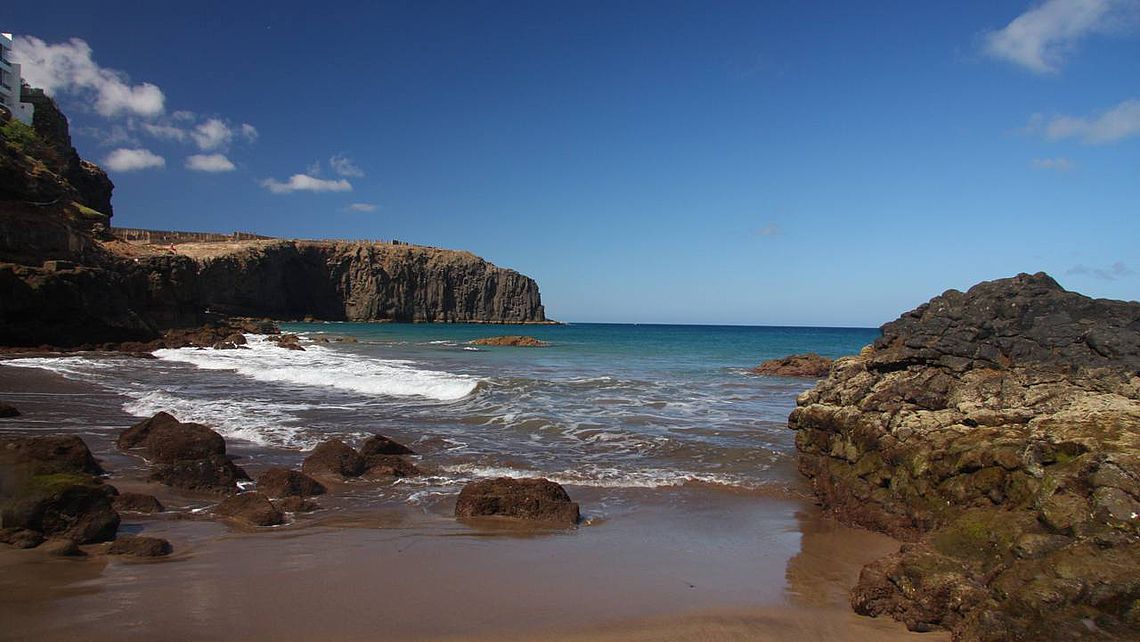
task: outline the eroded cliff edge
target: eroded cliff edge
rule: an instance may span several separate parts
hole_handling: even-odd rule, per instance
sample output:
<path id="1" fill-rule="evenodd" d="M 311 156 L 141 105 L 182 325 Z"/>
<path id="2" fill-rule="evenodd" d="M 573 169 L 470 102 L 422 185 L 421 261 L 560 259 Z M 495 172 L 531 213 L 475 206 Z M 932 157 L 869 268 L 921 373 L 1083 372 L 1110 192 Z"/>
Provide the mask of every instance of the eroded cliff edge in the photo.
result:
<path id="1" fill-rule="evenodd" d="M 0 124 L 0 346 L 97 347 L 106 343 L 153 340 L 166 328 L 194 326 L 221 315 L 235 314 L 290 319 L 309 317 L 358 321 L 533 323 L 546 321 L 537 283 L 518 272 L 494 266 L 471 253 L 402 244 L 275 240 L 186 245 L 171 253 L 165 246 L 143 248 L 119 241 L 109 235 L 112 183 L 97 166 L 81 160 L 71 144 L 66 118 L 42 92 L 32 92 L 37 105 L 33 128 L 14 121 Z"/>
<path id="2" fill-rule="evenodd" d="M 861 614 L 895 616 L 913 630 L 948 629 L 959 640 L 1133 639 L 1140 625 L 1140 304 L 1092 299 L 1065 290 L 1044 273 L 981 283 L 967 292 L 949 291 L 882 328 L 883 336 L 858 356 L 837 360 L 825 382 L 800 397 L 788 423 L 795 430 L 800 470 L 809 478 L 820 502 L 844 521 L 891 533 L 911 541 L 897 554 L 865 567 L 851 602 Z"/>

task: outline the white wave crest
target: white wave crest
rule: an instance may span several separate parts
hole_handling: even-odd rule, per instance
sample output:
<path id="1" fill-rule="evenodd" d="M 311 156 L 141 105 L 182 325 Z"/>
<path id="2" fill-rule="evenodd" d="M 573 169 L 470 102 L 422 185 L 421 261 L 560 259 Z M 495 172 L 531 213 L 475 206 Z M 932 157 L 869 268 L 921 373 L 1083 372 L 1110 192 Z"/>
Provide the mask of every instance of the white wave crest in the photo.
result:
<path id="1" fill-rule="evenodd" d="M 401 360 L 389 360 L 349 353 L 317 345 L 307 346 L 304 351 L 284 350 L 253 335 L 248 350 L 180 349 L 162 349 L 154 353 L 159 359 L 190 364 L 202 369 L 215 370 L 230 370 L 259 381 L 335 388 L 370 395 L 402 397 L 420 397 L 441 401 L 454 401 L 467 396 L 475 390 L 479 380 L 469 376 L 421 369 Z"/>

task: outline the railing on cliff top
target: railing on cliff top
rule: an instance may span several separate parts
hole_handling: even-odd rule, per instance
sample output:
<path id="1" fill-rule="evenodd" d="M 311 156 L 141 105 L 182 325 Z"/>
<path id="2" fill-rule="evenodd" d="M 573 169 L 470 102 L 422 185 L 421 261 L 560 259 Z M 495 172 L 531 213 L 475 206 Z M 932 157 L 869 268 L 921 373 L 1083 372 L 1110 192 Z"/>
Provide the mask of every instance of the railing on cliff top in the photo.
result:
<path id="1" fill-rule="evenodd" d="M 238 231 L 229 234 L 202 232 L 169 231 L 134 228 L 111 227 L 109 231 L 117 239 L 131 243 L 162 245 L 181 243 L 196 243 L 227 242 L 257 240 L 279 240 L 279 238 Z M 405 241 L 373 239 L 322 239 L 316 242 L 331 243 L 376 244 L 408 246 L 414 245 Z M 434 246 L 417 246 L 435 249 Z"/>

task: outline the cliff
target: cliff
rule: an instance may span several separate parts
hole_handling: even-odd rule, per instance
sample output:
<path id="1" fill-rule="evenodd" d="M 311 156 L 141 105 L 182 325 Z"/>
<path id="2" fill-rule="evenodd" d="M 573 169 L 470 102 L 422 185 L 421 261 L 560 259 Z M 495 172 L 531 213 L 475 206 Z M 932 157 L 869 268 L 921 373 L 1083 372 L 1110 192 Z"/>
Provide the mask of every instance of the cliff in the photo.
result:
<path id="1" fill-rule="evenodd" d="M 851 600 L 858 613 L 891 615 L 915 630 L 950 629 L 956 640 L 1124 639 L 1140 629 L 1140 518 L 1140 344 L 1140 303 L 1091 299 L 1065 290 L 1043 273 L 979 284 L 965 293 L 951 290 L 882 327 L 882 337 L 858 356 L 837 360 L 827 379 L 799 398 L 788 423 L 795 432 L 800 470 L 809 478 L 820 503 L 844 521 L 891 533 L 910 541 L 899 553 L 865 567 Z"/>
<path id="2" fill-rule="evenodd" d="M 0 126 L 0 345 L 78 347 L 157 338 L 165 328 L 195 326 L 220 313 L 293 319 L 311 316 L 329 320 L 518 323 L 546 321 L 537 286 L 531 278 L 493 265 L 469 253 L 405 245 L 311 241 L 251 240 L 238 242 L 183 244 L 175 254 L 164 246 L 136 245 L 109 236 L 112 185 L 100 168 L 79 158 L 70 141 L 67 119 L 41 91 L 25 89 L 25 100 L 37 103 L 33 129 L 13 120 Z"/>

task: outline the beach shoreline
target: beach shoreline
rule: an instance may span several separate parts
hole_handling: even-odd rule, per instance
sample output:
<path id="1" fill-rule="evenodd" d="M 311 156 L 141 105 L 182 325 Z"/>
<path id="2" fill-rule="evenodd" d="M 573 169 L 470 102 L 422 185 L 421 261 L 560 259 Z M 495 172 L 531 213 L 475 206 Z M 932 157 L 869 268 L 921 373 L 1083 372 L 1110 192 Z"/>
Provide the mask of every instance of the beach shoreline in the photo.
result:
<path id="1" fill-rule="evenodd" d="M 855 616 L 847 604 L 846 592 L 864 563 L 898 548 L 894 539 L 834 524 L 799 494 L 728 492 L 699 485 L 628 492 L 629 509 L 566 532 L 473 527 L 453 520 L 440 505 L 425 509 L 395 503 L 355 502 L 352 490 L 324 501 L 325 509 L 280 528 L 242 530 L 194 516 L 211 498 L 187 496 L 142 480 L 144 470 L 137 458 L 114 450 L 113 435 L 137 419 L 121 410 L 124 399 L 95 385 L 69 380 L 48 371 L 0 365 L 0 397 L 27 410 L 21 421 L 0 425 L 4 433 L 43 434 L 58 432 L 62 417 L 73 418 L 64 431 L 78 432 L 112 474 L 107 482 L 125 489 L 155 492 L 173 511 L 150 517 L 125 514 L 121 532 L 164 537 L 175 545 L 175 555 L 162 562 L 126 562 L 96 554 L 85 560 L 50 559 L 34 550 L 0 550 L 0 613 L 9 639 L 129 639 L 160 636 L 173 630 L 190 639 L 236 635 L 252 639 L 375 639 L 530 639 L 781 639 L 907 639 L 913 637 L 898 623 Z M 598 489 L 567 487 L 589 517 Z M 235 442 L 239 463 L 256 466 Z"/>

